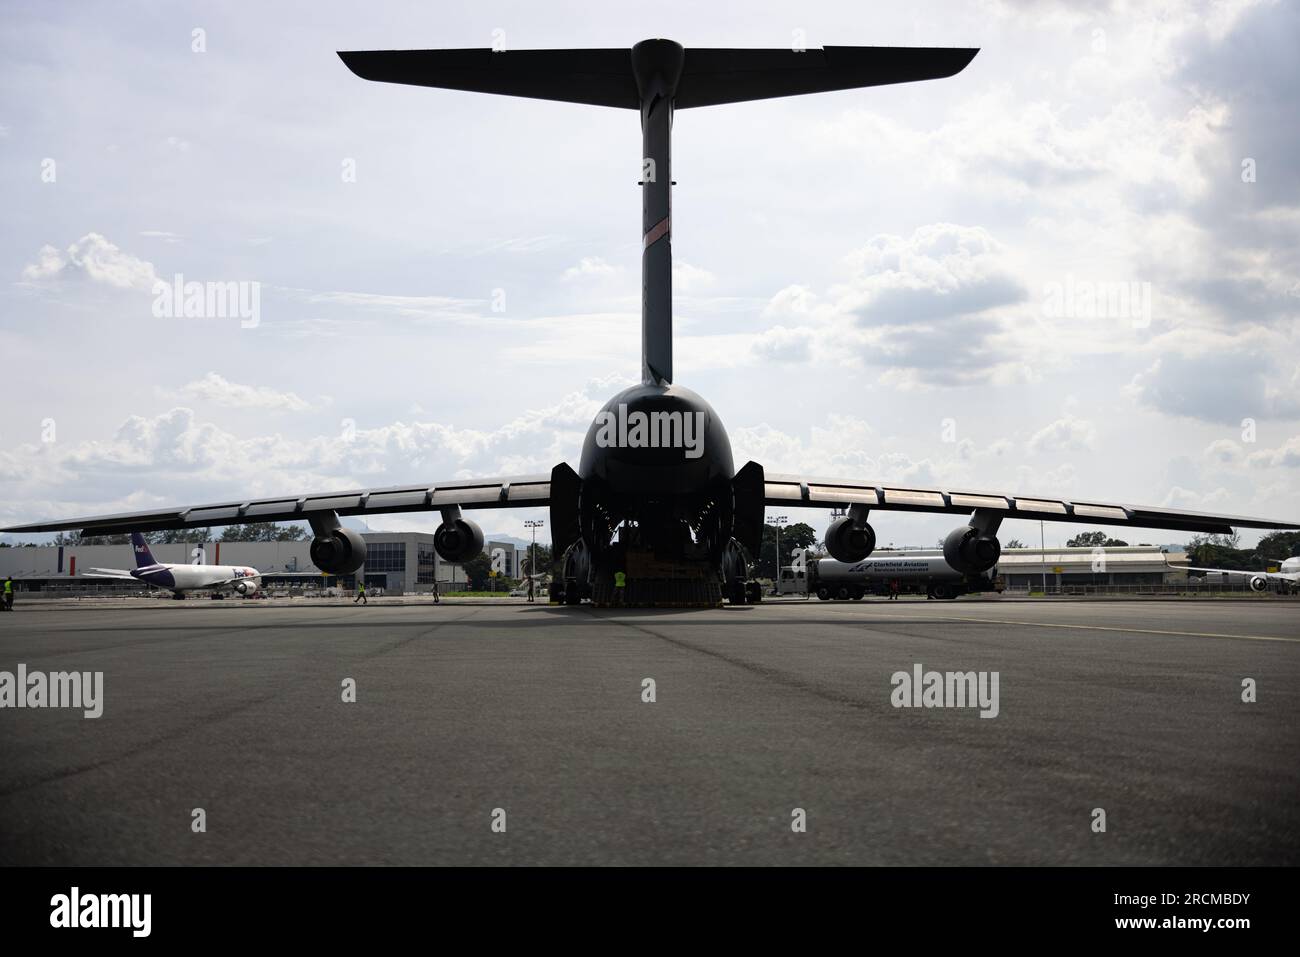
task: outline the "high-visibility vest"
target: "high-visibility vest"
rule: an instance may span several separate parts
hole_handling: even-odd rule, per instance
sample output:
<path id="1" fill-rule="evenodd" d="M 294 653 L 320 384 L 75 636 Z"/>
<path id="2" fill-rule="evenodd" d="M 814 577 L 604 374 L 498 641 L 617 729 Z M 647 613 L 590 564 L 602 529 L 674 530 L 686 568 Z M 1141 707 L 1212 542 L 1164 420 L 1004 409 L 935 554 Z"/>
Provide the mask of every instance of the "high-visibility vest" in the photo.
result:
<path id="1" fill-rule="evenodd" d="M 615 582 L 615 587 L 620 588 L 625 587 L 626 579 L 626 574 L 622 571 L 617 571 L 614 576 Z"/>
<path id="2" fill-rule="evenodd" d="M 6 580 L 4 583 L 4 594 L 11 594 L 13 589 L 13 584 L 11 580 Z"/>

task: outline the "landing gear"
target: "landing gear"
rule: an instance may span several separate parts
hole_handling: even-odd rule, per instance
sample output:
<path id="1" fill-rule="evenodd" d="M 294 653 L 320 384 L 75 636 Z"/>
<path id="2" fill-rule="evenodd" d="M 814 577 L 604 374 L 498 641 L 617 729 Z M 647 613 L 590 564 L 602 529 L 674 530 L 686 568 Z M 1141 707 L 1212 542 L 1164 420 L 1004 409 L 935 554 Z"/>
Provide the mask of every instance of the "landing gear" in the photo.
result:
<path id="1" fill-rule="evenodd" d="M 823 586 L 818 588 L 816 593 L 819 600 L 826 601 L 831 599 L 831 591 L 825 586 Z"/>

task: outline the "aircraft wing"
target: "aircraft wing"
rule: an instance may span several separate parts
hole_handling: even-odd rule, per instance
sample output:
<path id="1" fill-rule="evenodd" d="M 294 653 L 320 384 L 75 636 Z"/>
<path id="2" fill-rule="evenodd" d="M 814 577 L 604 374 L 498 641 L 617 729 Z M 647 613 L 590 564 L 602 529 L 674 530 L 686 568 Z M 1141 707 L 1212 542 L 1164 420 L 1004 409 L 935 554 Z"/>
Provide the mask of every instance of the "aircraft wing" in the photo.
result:
<path id="1" fill-rule="evenodd" d="M 205 583 L 204 585 L 198 587 L 198 589 L 214 589 L 228 587 L 240 582 L 254 580 L 260 581 L 262 576 L 259 572 L 257 575 L 247 575 L 239 577 Z"/>
<path id="2" fill-rule="evenodd" d="M 117 569 L 91 568 L 82 572 L 78 577 L 95 578 L 107 578 L 127 580 L 133 581 L 137 580 L 126 571 Z"/>
<path id="3" fill-rule="evenodd" d="M 1296 581 L 1295 574 L 1226 569 L 1204 568 L 1185 566 L 1178 566 L 1177 570 L 1225 575 L 1239 575 L 1249 577 L 1260 577 L 1276 581 Z"/>
<path id="4" fill-rule="evenodd" d="M 1002 518 L 1176 530 L 1212 534 L 1230 534 L 1233 527 L 1300 529 L 1300 523 L 1238 516 L 1052 496 L 1027 496 L 942 488 L 916 488 L 898 484 L 807 478 L 788 475 L 766 475 L 764 499 L 767 506 L 844 508 L 859 503 L 873 509 L 970 515 L 977 510 L 1000 513 Z"/>
<path id="5" fill-rule="evenodd" d="M 113 534 L 258 522 L 286 522 L 303 521 L 332 511 L 343 517 L 437 510 L 454 505 L 466 509 L 548 506 L 550 499 L 550 475 L 451 481 L 434 485 L 427 484 L 231 501 L 209 504 L 67 519 L 8 527 L 3 532 L 47 532 L 79 529 L 88 534 Z"/>

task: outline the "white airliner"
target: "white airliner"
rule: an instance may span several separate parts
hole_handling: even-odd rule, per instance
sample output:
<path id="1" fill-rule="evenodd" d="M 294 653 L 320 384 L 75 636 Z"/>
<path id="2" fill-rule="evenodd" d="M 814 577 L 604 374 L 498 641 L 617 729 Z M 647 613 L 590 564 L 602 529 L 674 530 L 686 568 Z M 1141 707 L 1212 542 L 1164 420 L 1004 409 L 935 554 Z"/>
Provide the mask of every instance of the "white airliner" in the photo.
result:
<path id="1" fill-rule="evenodd" d="M 1185 569 L 1189 572 L 1197 572 L 1212 574 L 1246 576 L 1251 589 L 1257 592 L 1265 591 L 1271 582 L 1283 593 L 1300 588 L 1300 556 L 1293 556 L 1282 561 L 1279 572 L 1255 572 L 1239 570 L 1189 567 Z"/>
<path id="2" fill-rule="evenodd" d="M 208 589 L 218 590 L 228 588 L 242 596 L 255 595 L 260 587 L 260 573 L 254 568 L 243 566 L 159 563 L 155 560 L 141 534 L 133 531 L 131 535 L 137 566 L 133 570 L 119 569 L 91 568 L 83 576 L 89 578 L 103 578 L 140 581 L 172 590 L 176 599 L 184 598 L 184 591 Z"/>

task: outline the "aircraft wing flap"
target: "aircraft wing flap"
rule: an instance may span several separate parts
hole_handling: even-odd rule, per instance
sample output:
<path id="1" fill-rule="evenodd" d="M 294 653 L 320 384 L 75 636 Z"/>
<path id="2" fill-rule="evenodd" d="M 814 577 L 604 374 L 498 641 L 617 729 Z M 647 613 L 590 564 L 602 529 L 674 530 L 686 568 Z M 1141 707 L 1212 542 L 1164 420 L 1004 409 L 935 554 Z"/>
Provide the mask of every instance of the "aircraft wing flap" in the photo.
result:
<path id="1" fill-rule="evenodd" d="M 1000 496 L 968 494 L 955 492 L 950 494 L 949 499 L 952 506 L 991 509 L 1005 509 L 1009 507 L 1009 503 L 1006 497 Z"/>
<path id="2" fill-rule="evenodd" d="M 240 512 L 240 506 L 236 505 L 228 506 L 206 507 L 187 510 L 183 513 L 188 521 L 197 526 L 203 526 L 211 524 L 224 524 L 237 520 Z"/>
<path id="3" fill-rule="evenodd" d="M 941 493 L 923 490 L 918 490 L 887 488 L 884 492 L 884 507 L 897 506 L 913 508 L 936 508 L 946 511 L 949 505 Z"/>
<path id="4" fill-rule="evenodd" d="M 303 511 L 336 511 L 342 513 L 360 509 L 364 492 L 360 491 L 346 494 L 334 494 L 318 497 L 307 497 L 303 507 Z"/>
<path id="5" fill-rule="evenodd" d="M 423 508 L 428 505 L 430 489 L 422 489 L 393 492 L 377 492 L 370 495 L 367 500 L 367 511 L 381 512 L 387 509 Z"/>
<path id="6" fill-rule="evenodd" d="M 789 475 L 766 475 L 764 504 L 788 508 L 792 506 L 838 508 L 857 501 L 879 510 L 896 510 L 969 515 L 977 509 L 1003 513 L 1003 517 L 1078 523 L 1167 529 L 1214 534 L 1229 534 L 1233 527 L 1300 529 L 1300 523 L 1249 517 L 1091 501 L 1076 502 L 1056 497 L 1027 497 L 987 492 L 938 488 L 908 488 L 895 484 L 809 478 Z"/>
<path id="7" fill-rule="evenodd" d="M 844 504 L 864 503 L 874 507 L 880 498 L 877 490 L 873 488 L 842 488 L 826 486 L 809 486 L 809 494 L 831 501 L 838 501 Z"/>
<path id="8" fill-rule="evenodd" d="M 244 518 L 263 520 L 261 516 L 281 514 L 287 511 L 291 511 L 296 507 L 297 499 L 280 499 L 261 501 L 249 503 L 243 512 Z"/>
<path id="9" fill-rule="evenodd" d="M 254 522 L 287 522 L 308 520 L 314 513 L 333 512 L 347 516 L 435 510 L 444 506 L 459 505 L 467 509 L 548 506 L 550 501 L 550 476 L 525 476 L 500 479 L 453 480 L 445 483 L 356 490 L 290 497 L 282 495 L 271 498 L 65 519 L 8 527 L 7 532 L 45 532 L 80 530 L 88 534 L 115 534 Z"/>

